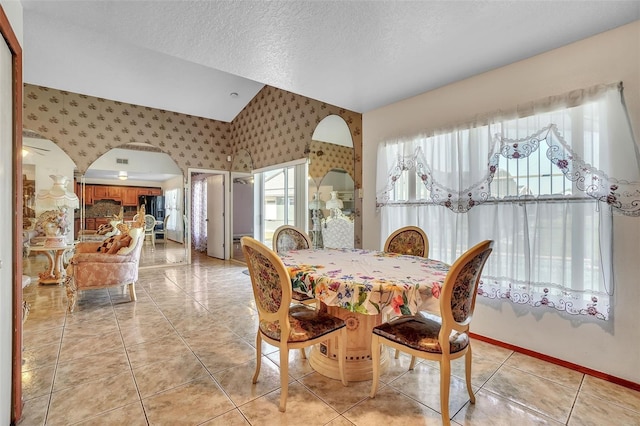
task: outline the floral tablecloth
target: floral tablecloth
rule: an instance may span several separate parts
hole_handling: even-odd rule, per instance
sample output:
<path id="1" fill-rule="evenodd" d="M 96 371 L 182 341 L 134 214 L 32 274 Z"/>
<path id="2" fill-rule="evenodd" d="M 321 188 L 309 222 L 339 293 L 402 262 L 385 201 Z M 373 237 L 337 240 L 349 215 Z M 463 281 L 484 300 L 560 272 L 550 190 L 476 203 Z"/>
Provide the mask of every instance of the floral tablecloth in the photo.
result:
<path id="1" fill-rule="evenodd" d="M 412 256 L 358 249 L 326 249 L 322 250 L 295 250 L 279 254 L 290 274 L 294 291 L 298 291 L 317 298 L 329 306 L 339 306 L 350 311 L 364 314 L 390 316 L 415 314 L 425 298 L 439 296 L 441 286 L 450 266 L 439 261 Z"/>

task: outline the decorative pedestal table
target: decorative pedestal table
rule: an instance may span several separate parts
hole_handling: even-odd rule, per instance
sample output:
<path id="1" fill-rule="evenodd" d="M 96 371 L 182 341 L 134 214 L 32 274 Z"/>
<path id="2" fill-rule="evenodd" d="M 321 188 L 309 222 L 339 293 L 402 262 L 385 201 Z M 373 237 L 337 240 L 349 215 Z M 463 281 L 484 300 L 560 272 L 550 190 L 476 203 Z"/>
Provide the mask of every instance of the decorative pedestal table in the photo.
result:
<path id="1" fill-rule="evenodd" d="M 39 283 L 42 285 L 50 285 L 54 284 L 58 285 L 63 284 L 66 274 L 63 264 L 63 258 L 65 253 L 69 250 L 73 250 L 75 246 L 72 244 L 61 247 L 53 247 L 39 246 L 35 245 L 30 247 L 30 251 L 35 252 L 41 252 L 45 254 L 49 261 L 47 268 L 39 274 Z"/>
<path id="2" fill-rule="evenodd" d="M 364 381 L 372 378 L 371 345 L 372 329 L 383 321 L 396 316 L 415 314 L 424 301 L 432 297 L 432 288 L 441 286 L 450 267 L 445 263 L 425 258 L 357 249 L 327 249 L 323 250 L 295 250 L 279 254 L 290 274 L 293 289 L 314 297 L 327 306 L 327 312 L 346 321 L 347 340 L 345 373 L 348 381 Z M 309 358 L 310 365 L 319 373 L 332 378 L 339 378 L 336 340 L 329 340 L 312 349 Z M 388 357 L 385 351 L 381 359 L 381 368 L 386 368 Z"/>

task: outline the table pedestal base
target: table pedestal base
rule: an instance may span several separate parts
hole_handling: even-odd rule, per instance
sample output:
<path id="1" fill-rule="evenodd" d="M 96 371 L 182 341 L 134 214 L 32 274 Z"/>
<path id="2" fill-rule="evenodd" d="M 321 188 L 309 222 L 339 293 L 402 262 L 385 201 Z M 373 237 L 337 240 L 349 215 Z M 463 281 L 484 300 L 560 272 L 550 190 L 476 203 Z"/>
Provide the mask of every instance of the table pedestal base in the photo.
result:
<path id="1" fill-rule="evenodd" d="M 362 381 L 371 380 L 373 370 L 371 358 L 371 333 L 374 326 L 381 324 L 381 315 L 368 315 L 351 312 L 340 307 L 328 306 L 327 310 L 329 314 L 345 320 L 347 329 L 347 339 L 345 372 L 347 381 Z M 313 347 L 309 355 L 309 361 L 312 368 L 319 373 L 330 378 L 340 380 L 337 355 L 338 355 L 337 338 L 334 338 Z M 383 351 L 381 355 L 381 373 L 385 372 L 389 362 L 388 351 Z"/>

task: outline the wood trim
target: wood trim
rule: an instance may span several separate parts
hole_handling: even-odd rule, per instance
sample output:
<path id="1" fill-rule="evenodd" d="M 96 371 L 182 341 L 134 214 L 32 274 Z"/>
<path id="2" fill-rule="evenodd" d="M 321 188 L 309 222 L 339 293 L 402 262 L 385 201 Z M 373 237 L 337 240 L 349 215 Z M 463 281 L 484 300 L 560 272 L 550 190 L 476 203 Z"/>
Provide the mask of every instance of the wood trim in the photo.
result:
<path id="1" fill-rule="evenodd" d="M 22 249 L 21 245 L 22 237 L 22 154 L 22 97 L 23 93 L 22 72 L 22 49 L 2 6 L 0 6 L 0 31 L 7 45 L 12 53 L 13 61 L 12 65 L 13 87 L 12 101 L 13 119 L 13 134 L 12 138 L 13 152 L 13 166 L 12 189 L 14 194 L 12 223 L 13 227 L 13 307 L 12 321 L 13 325 L 12 362 L 12 380 L 11 423 L 15 424 L 22 418 L 22 383 L 21 379 L 22 357 Z"/>
<path id="2" fill-rule="evenodd" d="M 533 351 L 517 346 L 473 333 L 469 333 L 472 338 L 482 341 L 517 352 L 554 364 L 582 373 L 595 377 L 629 388 L 633 390 L 640 391 L 640 384 L 595 370 L 576 364 Z"/>

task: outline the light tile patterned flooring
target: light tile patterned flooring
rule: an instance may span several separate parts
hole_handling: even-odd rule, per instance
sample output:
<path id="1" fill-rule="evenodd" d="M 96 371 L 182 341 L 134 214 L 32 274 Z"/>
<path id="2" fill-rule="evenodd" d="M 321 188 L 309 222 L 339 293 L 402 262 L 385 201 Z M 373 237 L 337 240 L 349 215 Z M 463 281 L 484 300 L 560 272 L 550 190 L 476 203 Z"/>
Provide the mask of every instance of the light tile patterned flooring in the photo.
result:
<path id="1" fill-rule="evenodd" d="M 249 277 L 242 273 L 244 266 L 195 255 L 193 265 L 140 270 L 137 303 L 128 303 L 127 293 L 119 289 L 87 291 L 82 295 L 76 313 L 66 314 L 66 298 L 63 287 L 31 285 L 24 290 L 32 309 L 25 325 L 23 370 L 24 414 L 21 425 L 164 425 L 383 425 L 441 425 L 439 410 L 439 378 L 437 362 L 419 362 L 414 371 L 408 371 L 409 357 L 393 360 L 375 400 L 368 397 L 371 382 L 353 382 L 346 387 L 313 371 L 297 351 L 291 351 L 290 386 L 286 413 L 278 412 L 279 385 L 278 350 L 265 344 L 261 375 L 256 385 L 250 384 L 255 364 L 254 342 L 257 320 Z M 640 393 L 480 341 L 474 341 L 473 386 L 477 396 L 475 406 L 468 403 L 461 360 L 454 362 L 450 406 L 453 425 L 514 425 L 543 424 L 596 425 L 640 425 Z"/>

